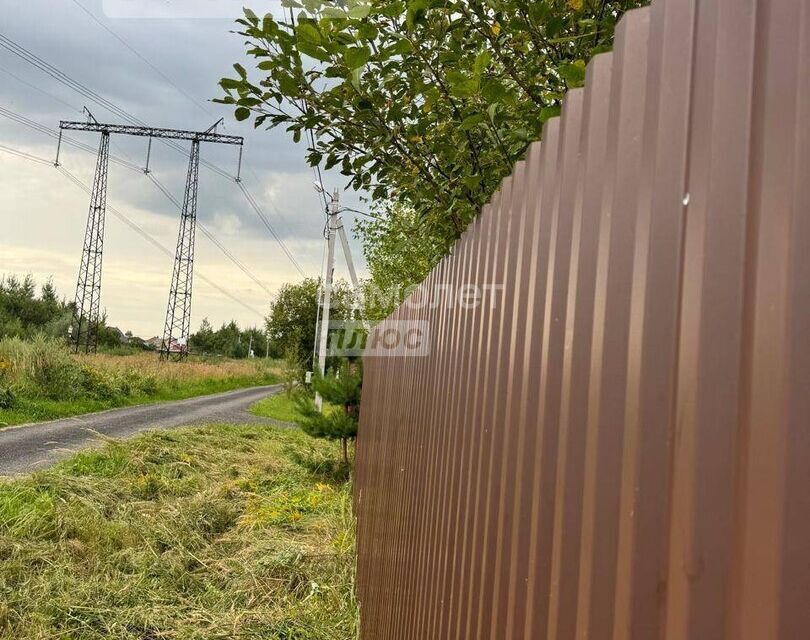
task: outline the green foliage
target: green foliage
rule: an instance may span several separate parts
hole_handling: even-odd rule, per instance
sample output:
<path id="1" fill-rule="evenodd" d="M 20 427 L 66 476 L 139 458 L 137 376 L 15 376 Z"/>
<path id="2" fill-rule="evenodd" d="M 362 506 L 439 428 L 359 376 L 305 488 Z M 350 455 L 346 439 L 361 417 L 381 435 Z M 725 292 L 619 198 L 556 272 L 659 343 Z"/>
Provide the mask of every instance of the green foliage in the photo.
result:
<path id="1" fill-rule="evenodd" d="M 375 219 L 369 219 L 358 222 L 358 236 L 361 241 L 371 276 L 370 280 L 364 283 L 364 319 L 371 321 L 380 321 L 390 314 L 404 299 L 409 292 L 409 285 L 421 282 L 440 258 L 446 253 L 447 247 L 441 239 L 421 231 L 419 217 L 413 210 L 400 205 L 394 205 L 387 214 Z"/>
<path id="2" fill-rule="evenodd" d="M 316 0 L 284 0 L 290 12 L 261 18 L 248 9 L 238 22 L 256 69 L 235 65 L 236 77 L 222 79 L 222 103 L 233 105 L 238 119 L 254 118 L 255 127 L 285 127 L 297 143 L 311 129 L 316 136 L 307 153 L 309 164 L 339 168 L 355 189 L 368 192 L 377 203 L 398 203 L 415 214 L 430 245 L 424 255 L 435 263 L 434 243 L 444 252 L 489 199 L 532 140 L 540 138 L 545 120 L 557 114 L 566 89 L 583 85 L 586 61 L 612 44 L 615 24 L 623 12 L 649 0 L 354 0 L 347 3 Z M 371 226 L 367 249 L 380 238 L 380 229 Z"/>
<path id="3" fill-rule="evenodd" d="M 362 368 L 358 362 L 343 362 L 338 370 L 329 371 L 325 377 L 315 372 L 312 385 L 314 391 L 319 394 L 325 402 L 335 406 L 334 410 L 319 411 L 309 393 L 301 393 L 296 396 L 296 407 L 300 416 L 296 421 L 303 431 L 313 437 L 342 441 L 344 460 L 348 464 L 347 441 L 356 439 L 359 420 L 359 411 L 362 382 Z"/>
<path id="4" fill-rule="evenodd" d="M 343 361 L 336 370 L 329 371 L 325 377 L 316 373 L 313 378 L 312 386 L 315 392 L 319 393 L 324 400 L 334 405 L 343 406 L 348 409 L 359 406 L 362 386 L 362 369 L 359 362 Z"/>
<path id="5" fill-rule="evenodd" d="M 27 341 L 16 338 L 0 339 L 0 426 L 50 419 L 115 407 L 160 400 L 170 400 L 225 391 L 242 387 L 273 383 L 278 380 L 274 363 L 263 359 L 247 361 L 224 361 L 217 364 L 201 363 L 193 359 L 185 363 L 169 365 L 159 362 L 155 354 L 140 353 L 136 356 L 74 356 L 62 340 L 39 335 Z"/>
<path id="6" fill-rule="evenodd" d="M 219 330 L 214 330 L 209 320 L 205 318 L 202 322 L 199 330 L 190 336 L 189 342 L 192 353 L 203 355 L 213 355 L 230 358 L 239 359 L 249 357 L 249 351 L 251 343 L 255 357 L 262 358 L 267 357 L 267 345 L 266 334 L 255 327 L 243 330 L 233 321 L 223 324 Z"/>
<path id="7" fill-rule="evenodd" d="M 14 394 L 9 388 L 0 389 L 0 410 L 9 410 L 14 408 L 16 399 Z"/>
<path id="8" fill-rule="evenodd" d="M 282 381 L 284 385 L 285 394 L 289 398 L 298 385 L 303 382 L 304 372 L 304 364 L 301 360 L 298 345 L 293 342 L 285 349 L 282 368 Z"/>
<path id="9" fill-rule="evenodd" d="M 6 378 L 8 386 L 22 394 L 53 399 L 72 399 L 93 391 L 94 378 L 86 377 L 87 373 L 80 362 L 71 356 L 64 341 L 39 334 L 27 342 L 19 338 L 7 338 L 0 341 L 0 361 L 4 362 L 6 367 Z"/>
<path id="10" fill-rule="evenodd" d="M 138 347 L 125 344 L 128 339 L 127 334 L 115 327 L 108 326 L 106 316 L 107 315 L 103 315 L 99 324 L 97 336 L 97 342 L 98 350 L 107 353 L 122 351 L 130 353 L 139 351 Z"/>
<path id="11" fill-rule="evenodd" d="M 63 341 L 38 335 L 29 341 L 13 338 L 0 340 L 0 362 L 6 363 L 7 371 L 5 376 L 7 387 L 23 396 L 59 400 L 92 399 L 106 401 L 114 401 L 129 396 L 155 392 L 155 380 L 150 376 L 144 375 L 135 370 L 113 371 L 97 369 L 88 362 L 72 356 Z"/>
<path id="12" fill-rule="evenodd" d="M 289 283 L 282 286 L 272 303 L 270 313 L 266 320 L 266 328 L 270 341 L 272 355 L 284 355 L 291 348 L 295 349 L 298 361 L 303 364 L 311 362 L 315 339 L 316 324 L 318 317 L 318 303 L 320 280 L 309 278 L 295 284 Z M 338 280 L 333 285 L 330 316 L 330 320 L 346 320 L 350 318 L 354 294 L 346 281 Z"/>
<path id="13" fill-rule="evenodd" d="M 72 314 L 72 306 L 59 298 L 50 280 L 43 285 L 39 297 L 36 292 L 36 285 L 30 274 L 21 280 L 11 275 L 0 280 L 0 338 L 9 337 L 26 337 L 38 332 L 53 337 L 66 337 Z"/>
<path id="14" fill-rule="evenodd" d="M 356 438 L 358 421 L 355 416 L 343 411 L 336 411 L 323 413 L 317 409 L 311 397 L 302 393 L 296 399 L 299 416 L 298 423 L 302 430 L 309 435 L 316 438 L 323 438 L 333 440 L 347 440 Z"/>
<path id="15" fill-rule="evenodd" d="M 270 418 L 281 422 L 294 423 L 300 418 L 297 407 L 295 396 L 282 393 L 270 396 L 260 401 L 251 407 L 251 413 L 258 416 Z"/>
<path id="16" fill-rule="evenodd" d="M 297 392 L 290 395 L 284 394 L 276 394 L 263 399 L 251 407 L 250 412 L 254 415 L 270 418 L 282 422 L 293 424 L 302 418 L 299 408 L 301 401 L 298 397 L 307 393 L 300 389 Z M 335 411 L 343 411 L 343 407 L 338 407 L 329 403 L 324 403 L 323 407 L 323 411 L 327 413 Z"/>
<path id="17" fill-rule="evenodd" d="M 52 283 L 48 281 L 41 288 L 40 295 L 36 296 L 36 284 L 29 274 L 21 280 L 13 275 L 0 280 L 0 338 L 8 337 L 27 338 L 38 335 L 65 340 L 71 325 L 74 305 L 59 298 Z M 124 344 L 131 336 L 114 327 L 107 326 L 106 315 L 102 314 L 98 329 L 98 347 L 100 351 L 108 352 L 123 349 L 135 352 L 143 349 L 144 345 L 136 341 L 130 347 Z"/>
<path id="18" fill-rule="evenodd" d="M 306 640 L 352 639 L 357 637 L 357 605 L 354 595 L 354 534 L 350 485 L 334 443 L 312 441 L 296 430 L 271 429 L 263 425 L 243 426 L 219 425 L 169 432 L 155 432 L 78 455 L 34 476 L 0 483 L 0 637 L 27 640 L 44 638 L 123 639 L 300 638 Z"/>

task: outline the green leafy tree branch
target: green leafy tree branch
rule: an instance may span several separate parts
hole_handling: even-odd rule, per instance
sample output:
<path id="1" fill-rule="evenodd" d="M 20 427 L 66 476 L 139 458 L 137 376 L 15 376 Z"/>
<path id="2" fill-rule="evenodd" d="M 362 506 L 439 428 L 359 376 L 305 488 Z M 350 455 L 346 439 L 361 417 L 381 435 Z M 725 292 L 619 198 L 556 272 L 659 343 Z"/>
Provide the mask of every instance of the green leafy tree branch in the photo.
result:
<path id="1" fill-rule="evenodd" d="M 241 64 L 235 64 L 236 76 L 222 80 L 220 102 L 234 106 L 237 120 L 252 119 L 256 127 L 285 127 L 297 142 L 307 138 L 309 164 L 339 168 L 354 189 L 368 193 L 376 203 L 394 203 L 418 216 L 421 232 L 431 237 L 446 251 L 491 196 L 533 139 L 541 137 L 544 122 L 558 114 L 566 89 L 583 85 L 588 59 L 611 46 L 617 19 L 628 9 L 645 4 L 647 0 L 353 0 L 340 3 L 315 0 L 285 0 L 283 15 L 260 17 L 248 9 L 238 22 L 253 64 L 250 72 Z"/>

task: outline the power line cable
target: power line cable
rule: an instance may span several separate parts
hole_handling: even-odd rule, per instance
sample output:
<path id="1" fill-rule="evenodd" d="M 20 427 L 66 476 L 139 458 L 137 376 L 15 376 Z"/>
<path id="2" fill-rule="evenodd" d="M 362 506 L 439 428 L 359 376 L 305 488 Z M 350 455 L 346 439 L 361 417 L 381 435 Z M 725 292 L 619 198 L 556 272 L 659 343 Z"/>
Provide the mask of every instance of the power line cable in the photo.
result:
<path id="1" fill-rule="evenodd" d="M 30 64 L 121 118 L 129 122 L 142 126 L 148 126 L 144 122 L 125 110 L 116 105 L 37 56 L 21 45 L 0 33 L 0 46 L 6 49 Z M 269 223 L 255 199 L 244 184 L 239 182 L 239 186 L 251 206 L 271 233 L 298 271 L 305 277 L 305 273 L 297 261 Z M 235 180 L 235 177 L 209 161 L 201 160 L 201 164 L 210 170 L 229 180 Z M 172 141 L 160 139 L 162 143 L 185 155 L 186 151 L 182 146 Z"/>
<path id="2" fill-rule="evenodd" d="M 54 164 L 48 160 L 32 154 L 12 148 L 2 144 L 0 144 L 0 150 L 13 155 L 45 165 L 51 166 Z"/>
<path id="3" fill-rule="evenodd" d="M 313 167 L 313 172 L 318 184 L 320 187 L 319 192 L 323 200 L 325 214 L 328 222 L 329 202 L 326 193 L 320 166 L 320 162 Z M 316 151 L 316 146 L 314 133 L 312 128 L 308 126 L 307 131 L 308 137 L 313 151 Z M 291 35 L 295 36 L 295 32 L 296 19 L 292 7 L 289 8 L 292 32 Z M 304 97 L 301 100 L 304 110 L 308 109 L 308 103 Z"/>
<path id="4" fill-rule="evenodd" d="M 0 72 L 1 72 L 7 75 L 24 85 L 35 90 L 40 93 L 47 96 L 74 111 L 82 113 L 82 110 L 66 101 L 34 84 L 27 81 L 0 65 Z"/>
<path id="5" fill-rule="evenodd" d="M 258 279 L 236 256 L 232 254 L 202 222 L 198 221 L 197 225 L 203 234 L 225 254 L 241 271 L 261 288 L 270 296 L 274 295 L 267 286 Z M 178 209 L 182 210 L 182 204 L 152 173 L 148 173 L 148 177 L 153 183 Z"/>
<path id="6" fill-rule="evenodd" d="M 38 69 L 49 76 L 84 96 L 95 103 L 121 118 L 145 126 L 147 125 L 105 98 L 69 76 L 11 39 L 0 33 L 0 46 Z"/>
<path id="7" fill-rule="evenodd" d="M 16 42 L 0 33 L 0 46 L 7 50 L 64 85 L 70 88 L 123 120 L 139 126 L 149 126 L 144 122 L 135 116 L 68 75 Z M 172 141 L 160 139 L 162 143 L 174 149 L 185 156 L 187 152 L 182 146 Z M 229 179 L 234 179 L 230 174 L 210 163 L 203 161 L 203 165 Z"/>
<path id="8" fill-rule="evenodd" d="M 230 260 L 269 295 L 273 295 L 269 288 L 264 284 L 233 254 L 224 246 L 214 234 L 198 221 L 198 225 L 205 236 Z M 57 134 L 42 125 L 4 108 L 0 106 L 0 114 L 37 131 L 41 132 L 54 138 L 59 138 Z M 148 176 L 155 186 L 177 207 L 182 210 L 182 205 L 153 174 L 149 172 Z M 90 146 L 63 136 L 63 142 L 93 154 L 97 155 L 97 150 Z M 110 158 L 123 166 L 140 174 L 144 171 L 135 164 L 125 161 L 111 155 Z M 8 153 L 23 153 L 12 150 Z M 45 163 L 54 164 L 46 160 Z"/>
<path id="9" fill-rule="evenodd" d="M 148 126 L 145 122 L 71 77 L 6 36 L 0 33 L 0 46 L 42 71 L 54 79 L 75 91 L 125 121 L 140 126 Z M 201 160 L 201 164 L 205 166 L 210 170 L 231 181 L 236 178 L 223 169 L 206 160 Z M 161 143 L 186 156 L 188 152 L 182 145 L 170 140 L 160 139 Z"/>
<path id="10" fill-rule="evenodd" d="M 170 258 L 174 259 L 174 252 L 164 245 L 118 209 L 107 203 L 107 209 L 126 224 L 134 231 Z M 264 318 L 264 314 L 232 294 L 199 271 L 195 275 L 225 296 L 259 317 Z M 64 167 L 60 166 L 59 171 L 78 187 L 88 194 L 92 192 L 91 188 L 79 179 Z"/>
<path id="11" fill-rule="evenodd" d="M 7 69 L 0 66 L 0 71 L 14 79 L 23 85 L 28 87 L 71 109 L 71 111 L 75 111 L 83 114 L 85 111 L 70 103 L 32 83 L 25 80 Z M 110 142 L 118 151 L 122 153 L 131 160 L 126 152 L 122 149 L 113 141 Z"/>
<path id="12" fill-rule="evenodd" d="M 112 36 L 123 46 L 161 77 L 162 79 L 173 87 L 190 102 L 210 117 L 215 117 L 209 110 L 204 107 L 185 90 L 177 84 L 165 73 L 144 56 L 119 34 L 103 22 L 93 13 L 78 0 L 71 0 L 98 25 Z"/>
<path id="13" fill-rule="evenodd" d="M 257 202 L 241 182 L 238 185 L 250 205 L 273 236 L 288 258 L 298 271 L 302 277 L 306 278 L 306 273 L 298 262 L 289 250 L 286 245 L 277 233 Z"/>
<path id="14" fill-rule="evenodd" d="M 59 134 L 46 126 L 29 119 L 22 115 L 0 106 L 0 115 L 17 123 L 46 135 L 54 139 L 59 139 Z M 63 135 L 62 138 L 63 143 L 96 155 L 98 151 L 96 148 Z M 142 169 L 133 163 L 117 156 L 111 155 L 110 160 L 115 163 L 126 168 L 141 173 Z"/>
<path id="15" fill-rule="evenodd" d="M 170 258 L 174 258 L 174 253 L 168 248 L 157 240 L 123 213 L 108 203 L 107 209 L 150 243 Z M 264 314 L 234 296 L 225 289 L 198 271 L 197 276 L 219 292 L 258 316 L 263 318 Z M 5 145 L 0 144 L 0 150 L 15 156 L 47 166 L 52 167 L 53 163 L 49 160 Z M 92 192 L 91 188 L 60 164 L 58 168 L 60 172 L 84 192 L 89 194 Z M 216 240 L 215 244 L 227 252 Z M 262 284 L 261 286 L 270 293 Z"/>

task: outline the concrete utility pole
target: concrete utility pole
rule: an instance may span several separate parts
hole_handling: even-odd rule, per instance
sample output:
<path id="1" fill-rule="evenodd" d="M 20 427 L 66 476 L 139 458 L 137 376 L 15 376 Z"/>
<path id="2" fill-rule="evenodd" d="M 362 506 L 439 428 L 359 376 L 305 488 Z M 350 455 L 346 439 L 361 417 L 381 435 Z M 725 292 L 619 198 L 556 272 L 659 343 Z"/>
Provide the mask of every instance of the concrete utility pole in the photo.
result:
<path id="1" fill-rule="evenodd" d="M 321 375 L 325 375 L 325 368 L 327 352 L 332 290 L 333 292 L 336 241 L 339 236 L 351 279 L 355 292 L 353 309 L 357 309 L 360 303 L 361 291 L 347 236 L 341 215 L 346 210 L 340 207 L 340 191 L 336 189 L 329 197 L 330 201 L 327 208 L 327 256 L 321 289 L 319 291 L 319 317 L 316 323 L 316 345 L 318 369 Z M 316 393 L 316 405 L 320 411 L 322 407 L 322 398 Z M 320 193 L 326 194 L 321 184 L 316 183 L 316 188 Z"/>
<path id="2" fill-rule="evenodd" d="M 340 205 L 340 192 L 336 189 L 332 195 L 328 211 L 327 234 L 327 259 L 325 267 L 324 281 L 322 293 L 323 305 L 320 323 L 320 335 L 318 353 L 318 370 L 321 375 L 325 375 L 325 370 L 329 325 L 330 311 L 334 272 L 336 235 L 338 228 Z M 317 393 L 315 401 L 318 409 L 322 409 L 322 398 Z"/>
<path id="3" fill-rule="evenodd" d="M 360 289 L 358 280 L 345 229 L 342 218 L 338 217 L 337 220 L 337 231 L 339 235 L 346 260 L 351 280 L 356 293 L 356 297 L 360 295 Z"/>

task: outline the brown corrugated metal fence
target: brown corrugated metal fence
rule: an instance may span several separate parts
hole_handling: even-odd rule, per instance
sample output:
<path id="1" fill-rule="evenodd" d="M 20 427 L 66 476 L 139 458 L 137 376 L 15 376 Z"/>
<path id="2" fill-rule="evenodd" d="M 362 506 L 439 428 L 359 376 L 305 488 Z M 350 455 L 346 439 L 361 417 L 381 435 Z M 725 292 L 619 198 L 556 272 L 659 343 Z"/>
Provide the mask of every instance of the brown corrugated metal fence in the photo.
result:
<path id="1" fill-rule="evenodd" d="M 363 640 L 515 638 L 802 640 L 810 637 L 810 0 L 657 0 L 651 7 L 626 14 L 618 29 L 614 51 L 591 60 L 585 89 L 569 92 L 563 109 L 444 260 L 381 328 L 417 322 L 428 331 L 430 354 L 424 357 L 367 357 L 357 455 L 358 578 Z M 473 285 L 486 292 L 479 305 L 460 304 Z"/>

